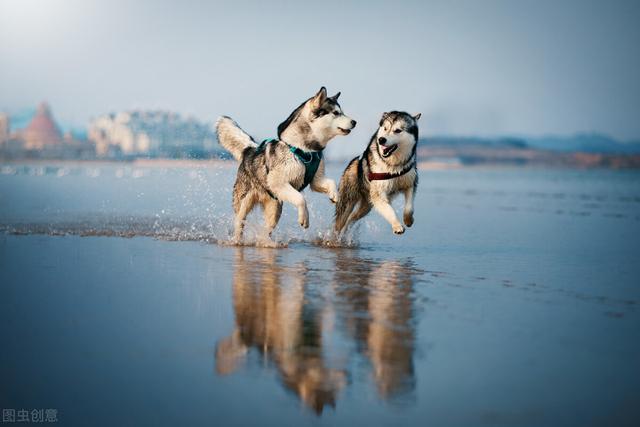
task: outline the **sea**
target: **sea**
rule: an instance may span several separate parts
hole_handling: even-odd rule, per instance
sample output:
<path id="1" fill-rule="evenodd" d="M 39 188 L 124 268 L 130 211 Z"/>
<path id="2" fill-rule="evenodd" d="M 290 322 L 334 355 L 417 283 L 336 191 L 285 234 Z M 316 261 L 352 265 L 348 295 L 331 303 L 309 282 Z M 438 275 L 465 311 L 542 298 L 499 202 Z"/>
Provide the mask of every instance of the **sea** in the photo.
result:
<path id="1" fill-rule="evenodd" d="M 237 165 L 229 162 L 74 163 L 44 162 L 0 163 L 0 403 L 5 419 L 21 416 L 37 423 L 41 414 L 60 425 L 113 425 L 442 426 L 640 426 L 640 171 L 501 168 L 421 169 L 413 226 L 402 235 L 394 235 L 389 225 L 373 211 L 341 242 L 330 241 L 333 207 L 326 196 L 306 190 L 311 224 L 306 231 L 297 224 L 295 207 L 287 205 L 274 235 L 278 248 L 260 247 L 261 211 L 249 215 L 245 245 L 233 245 L 231 194 Z M 337 180 L 344 164 L 329 165 L 327 175 Z M 402 198 L 393 202 L 397 213 L 402 210 Z"/>

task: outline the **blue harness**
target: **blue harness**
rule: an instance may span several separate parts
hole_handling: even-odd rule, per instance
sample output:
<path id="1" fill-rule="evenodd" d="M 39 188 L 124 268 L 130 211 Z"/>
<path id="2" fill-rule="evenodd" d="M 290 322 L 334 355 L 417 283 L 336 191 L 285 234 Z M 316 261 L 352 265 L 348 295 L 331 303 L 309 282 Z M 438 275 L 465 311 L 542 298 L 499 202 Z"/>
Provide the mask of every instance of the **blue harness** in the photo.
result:
<path id="1" fill-rule="evenodd" d="M 318 169 L 321 160 L 323 156 L 321 151 L 317 152 L 307 152 L 297 147 L 292 146 L 283 141 L 289 148 L 289 151 L 305 166 L 305 175 L 302 187 L 297 190 L 302 191 L 306 186 L 310 184 L 314 177 Z M 280 140 L 271 138 L 262 141 L 256 150 L 256 154 L 263 152 L 266 148 L 267 144 L 280 142 Z"/>

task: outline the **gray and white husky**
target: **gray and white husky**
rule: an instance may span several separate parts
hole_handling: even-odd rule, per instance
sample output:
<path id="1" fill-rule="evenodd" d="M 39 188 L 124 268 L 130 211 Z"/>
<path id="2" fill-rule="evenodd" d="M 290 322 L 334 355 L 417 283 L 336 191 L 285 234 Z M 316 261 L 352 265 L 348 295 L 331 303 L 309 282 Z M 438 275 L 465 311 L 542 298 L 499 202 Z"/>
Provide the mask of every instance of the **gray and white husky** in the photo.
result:
<path id="1" fill-rule="evenodd" d="M 391 205 L 391 201 L 398 193 L 403 193 L 405 199 L 403 217 L 405 226 L 410 227 L 413 223 L 413 203 L 418 182 L 418 176 L 416 164 L 416 147 L 418 139 L 418 127 L 417 122 L 422 114 L 411 115 L 405 112 L 392 111 L 383 114 L 378 129 L 371 139 L 362 156 L 354 158 L 346 168 L 340 180 L 338 198 L 335 214 L 335 231 L 339 233 L 369 213 L 373 207 L 390 223 L 394 234 L 403 234 L 405 229 L 398 219 Z"/>
<path id="2" fill-rule="evenodd" d="M 235 214 L 234 228 L 234 240 L 239 241 L 242 237 L 245 218 L 256 205 L 261 205 L 264 213 L 265 223 L 269 236 L 277 224 L 281 215 L 283 202 L 289 202 L 298 209 L 298 222 L 304 229 L 309 227 L 309 217 L 306 201 L 301 192 L 309 183 L 312 190 L 327 194 L 334 204 L 337 200 L 336 185 L 334 181 L 325 177 L 323 151 L 331 139 L 338 135 L 348 135 L 357 122 L 345 115 L 337 102 L 340 92 L 331 97 L 327 96 L 326 88 L 322 87 L 315 95 L 304 102 L 290 114 L 288 118 L 278 126 L 278 139 L 266 141 L 259 145 L 230 118 L 224 116 L 219 118 L 216 124 L 218 139 L 221 145 L 240 162 L 233 191 L 233 206 Z"/>

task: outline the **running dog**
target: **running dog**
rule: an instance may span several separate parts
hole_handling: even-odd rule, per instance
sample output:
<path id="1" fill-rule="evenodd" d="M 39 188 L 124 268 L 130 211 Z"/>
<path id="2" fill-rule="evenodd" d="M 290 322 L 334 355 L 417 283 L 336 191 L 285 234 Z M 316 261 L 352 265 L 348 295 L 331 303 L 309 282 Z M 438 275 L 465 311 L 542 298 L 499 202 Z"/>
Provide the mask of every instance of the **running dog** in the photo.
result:
<path id="1" fill-rule="evenodd" d="M 312 190 L 327 194 L 334 204 L 337 200 L 336 183 L 324 176 L 324 162 L 322 153 L 330 140 L 339 135 L 347 135 L 356 126 L 356 121 L 345 115 L 338 103 L 340 92 L 329 98 L 326 90 L 323 86 L 315 95 L 304 102 L 289 115 L 277 128 L 278 139 L 268 140 L 259 145 L 230 118 L 225 116 L 219 118 L 216 124 L 219 143 L 240 162 L 233 191 L 233 206 L 235 214 L 234 227 L 234 241 L 239 242 L 242 238 L 244 223 L 247 216 L 256 205 L 261 205 L 264 213 L 265 224 L 270 237 L 281 216 L 283 202 L 289 202 L 298 209 L 298 222 L 304 229 L 309 227 L 309 217 L 306 201 L 301 192 L 309 183 Z"/>
<path id="2" fill-rule="evenodd" d="M 371 139 L 362 156 L 354 158 L 346 168 L 340 180 L 335 215 L 335 230 L 338 234 L 369 213 L 372 207 L 390 223 L 394 234 L 403 234 L 405 229 L 398 219 L 391 205 L 391 201 L 399 193 L 403 193 L 405 199 L 403 220 L 406 226 L 411 227 L 414 221 L 413 214 L 413 203 L 418 181 L 416 162 L 416 147 L 418 139 L 418 127 L 417 122 L 422 114 L 411 115 L 405 112 L 392 111 L 383 114 L 378 129 Z"/>

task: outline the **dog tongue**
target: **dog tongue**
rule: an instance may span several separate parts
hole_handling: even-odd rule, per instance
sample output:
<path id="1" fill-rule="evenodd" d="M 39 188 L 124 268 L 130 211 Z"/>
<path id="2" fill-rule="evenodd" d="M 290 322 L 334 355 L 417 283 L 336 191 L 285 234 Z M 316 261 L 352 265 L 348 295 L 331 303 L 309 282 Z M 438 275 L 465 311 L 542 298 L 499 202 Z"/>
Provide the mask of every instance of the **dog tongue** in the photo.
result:
<path id="1" fill-rule="evenodd" d="M 390 151 L 396 146 L 394 145 L 390 145 L 392 146 L 386 146 L 383 148 L 384 154 L 386 154 Z"/>

